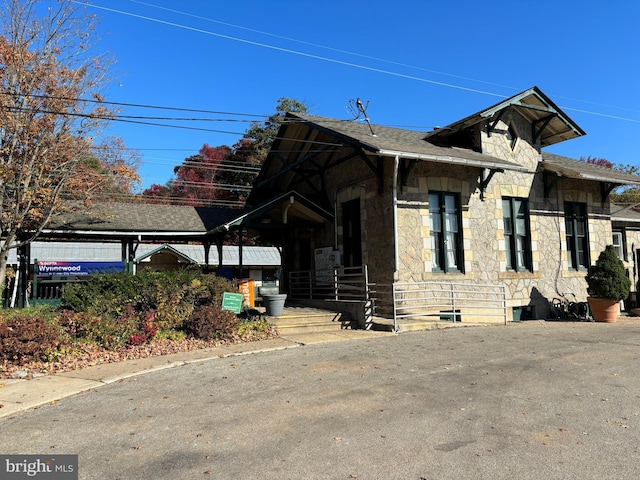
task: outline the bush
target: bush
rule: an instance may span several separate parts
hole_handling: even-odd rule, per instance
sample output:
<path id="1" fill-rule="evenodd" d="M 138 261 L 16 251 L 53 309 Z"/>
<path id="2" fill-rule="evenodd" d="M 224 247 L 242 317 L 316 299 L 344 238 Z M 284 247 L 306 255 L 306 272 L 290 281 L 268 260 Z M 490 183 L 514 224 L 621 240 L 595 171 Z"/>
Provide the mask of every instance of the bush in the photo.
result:
<path id="1" fill-rule="evenodd" d="M 628 297 L 630 290 L 631 282 L 626 272 L 624 265 L 617 255 L 613 246 L 609 245 L 600 254 L 595 264 L 589 267 L 586 279 L 588 286 L 587 291 L 590 296 L 600 298 L 604 298 L 614 300 L 622 300 Z"/>
<path id="2" fill-rule="evenodd" d="M 237 282 L 232 282 L 222 277 L 219 277 L 213 274 L 203 274 L 197 279 L 200 283 L 200 287 L 196 294 L 194 303 L 196 307 L 207 305 L 221 305 L 224 292 L 238 292 L 238 286 Z"/>
<path id="3" fill-rule="evenodd" d="M 68 310 L 62 312 L 58 321 L 61 327 L 69 335 L 76 340 L 80 339 L 95 343 L 104 348 L 111 349 L 124 345 L 140 345 L 149 342 L 154 339 L 157 332 L 157 327 L 154 322 L 154 312 L 147 312 L 139 315 L 130 304 L 123 309 L 123 313 L 117 318 L 107 315 L 98 315 L 88 312 L 75 312 Z"/>
<path id="4" fill-rule="evenodd" d="M 221 340 L 227 339 L 231 337 L 236 333 L 238 325 L 238 320 L 235 314 L 232 312 L 224 310 L 217 306 L 209 305 L 204 305 L 195 310 L 185 325 L 185 330 L 187 334 L 199 339 L 210 340 L 216 339 Z"/>
<path id="5" fill-rule="evenodd" d="M 127 314 L 124 310 L 128 305 L 143 316 L 154 311 L 154 323 L 157 330 L 163 332 L 174 330 L 180 330 L 197 307 L 205 305 L 221 305 L 223 292 L 238 290 L 231 282 L 214 275 L 203 275 L 199 271 L 184 269 L 185 270 L 161 272 L 144 270 L 135 275 L 122 272 L 97 276 L 86 282 L 67 285 L 63 291 L 61 307 L 76 312 L 86 312 L 102 317 L 107 317 L 114 321 Z"/>
<path id="6" fill-rule="evenodd" d="M 57 328 L 47 323 L 45 319 L 39 316 L 31 316 L 25 314 L 6 319 L 0 326 L 0 358 L 17 363 L 27 363 L 33 360 L 47 360 L 51 358 L 53 352 L 62 346 L 61 336 Z"/>

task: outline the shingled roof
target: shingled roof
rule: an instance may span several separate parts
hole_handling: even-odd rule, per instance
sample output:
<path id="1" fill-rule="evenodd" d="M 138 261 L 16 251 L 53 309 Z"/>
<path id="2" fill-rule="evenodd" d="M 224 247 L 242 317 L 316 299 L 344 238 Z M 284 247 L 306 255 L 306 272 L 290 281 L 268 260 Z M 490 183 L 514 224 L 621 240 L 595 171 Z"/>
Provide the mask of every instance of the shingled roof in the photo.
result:
<path id="1" fill-rule="evenodd" d="M 504 100 L 490 107 L 447 126 L 426 134 L 426 138 L 436 143 L 445 139 L 450 135 L 495 117 L 499 118 L 506 109 L 515 109 L 524 118 L 531 122 L 532 127 L 540 141 L 542 148 L 570 139 L 585 135 L 584 131 L 550 99 L 539 88 L 535 86 Z"/>
<path id="2" fill-rule="evenodd" d="M 640 224 L 640 212 L 638 211 L 639 205 L 637 204 L 627 204 L 611 203 L 611 215 L 612 221 L 621 223 L 625 223 Z"/>
<path id="3" fill-rule="evenodd" d="M 47 231 L 52 232 L 81 232 L 131 234 L 138 234 L 161 233 L 169 235 L 187 235 L 198 236 L 203 235 L 237 216 L 243 214 L 243 210 L 233 209 L 135 203 L 98 203 L 91 205 L 89 210 L 84 209 L 62 212 L 54 217 Z"/>
<path id="4" fill-rule="evenodd" d="M 544 170 L 550 171 L 569 178 L 600 181 L 621 185 L 640 185 L 640 176 L 630 174 L 617 170 L 550 153 L 542 152 L 542 160 L 541 165 Z"/>
<path id="5" fill-rule="evenodd" d="M 358 146 L 372 153 L 388 156 L 401 156 L 402 158 L 478 166 L 484 168 L 493 168 L 509 170 L 526 170 L 521 165 L 468 149 L 436 145 L 425 139 L 425 132 L 414 131 L 377 125 L 372 125 L 371 130 L 367 124 L 356 122 L 302 114 L 288 114 L 286 122 L 304 122 L 328 133 L 346 143 Z"/>

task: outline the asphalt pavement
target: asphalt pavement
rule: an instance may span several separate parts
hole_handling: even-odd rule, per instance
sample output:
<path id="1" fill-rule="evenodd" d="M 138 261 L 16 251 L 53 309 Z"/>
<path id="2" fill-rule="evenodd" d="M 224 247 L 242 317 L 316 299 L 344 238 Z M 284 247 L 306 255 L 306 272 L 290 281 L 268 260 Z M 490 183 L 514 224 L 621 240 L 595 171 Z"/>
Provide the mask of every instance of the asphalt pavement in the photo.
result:
<path id="1" fill-rule="evenodd" d="M 340 341 L 296 342 L 283 338 L 240 346 L 234 351 L 202 352 L 192 358 L 156 358 L 154 364 L 143 362 L 128 372 L 96 368 L 91 376 L 81 371 L 63 377 L 74 385 L 75 393 L 0 418 L 0 454 L 78 454 L 81 479 L 354 479 L 634 479 L 640 477 L 640 320 L 626 319 L 615 324 L 525 321 L 504 326 L 465 327 L 397 334 L 365 332 L 359 338 L 343 336 Z M 41 395 L 58 375 L 17 383 L 32 386 L 32 395 Z M 0 390 L 0 398 L 7 398 L 5 393 L 17 388 L 12 382 Z"/>

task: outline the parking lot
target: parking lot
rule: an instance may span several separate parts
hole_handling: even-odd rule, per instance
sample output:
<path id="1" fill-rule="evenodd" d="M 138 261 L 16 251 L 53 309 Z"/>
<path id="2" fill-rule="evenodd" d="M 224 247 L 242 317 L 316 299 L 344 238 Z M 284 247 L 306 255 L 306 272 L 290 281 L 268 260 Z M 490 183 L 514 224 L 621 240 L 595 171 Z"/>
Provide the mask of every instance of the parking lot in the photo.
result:
<path id="1" fill-rule="evenodd" d="M 570 479 L 637 478 L 640 474 L 640 322 L 628 318 L 615 324 L 532 321 L 499 326 L 463 327 L 351 340 L 210 360 L 135 376 L 0 421 L 0 452 L 7 454 L 78 454 L 81 479 L 303 479 Z"/>

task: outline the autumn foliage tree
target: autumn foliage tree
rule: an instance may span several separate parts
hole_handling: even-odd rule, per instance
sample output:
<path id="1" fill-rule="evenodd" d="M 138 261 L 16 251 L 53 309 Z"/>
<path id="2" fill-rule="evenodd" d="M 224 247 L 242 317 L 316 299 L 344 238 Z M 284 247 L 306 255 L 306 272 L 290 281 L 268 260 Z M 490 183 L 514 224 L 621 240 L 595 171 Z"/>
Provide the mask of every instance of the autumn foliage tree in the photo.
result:
<path id="1" fill-rule="evenodd" d="M 0 285 L 4 284 L 9 251 L 33 240 L 41 233 L 60 206 L 65 193 L 78 200 L 85 198 L 82 192 L 91 192 L 106 184 L 105 178 L 123 173 L 135 182 L 135 173 L 118 161 L 102 158 L 99 152 L 93 151 L 93 139 L 112 114 L 103 104 L 100 89 L 107 81 L 108 59 L 96 56 L 92 51 L 96 44 L 95 19 L 82 13 L 72 0 L 41 2 L 37 0 L 3 0 L 0 15 L 0 174 Z M 115 188 L 123 187 L 117 180 L 111 185 Z"/>
<path id="2" fill-rule="evenodd" d="M 231 153 L 231 148 L 227 146 L 212 147 L 206 144 L 200 150 L 198 154 L 188 158 L 179 166 L 174 169 L 175 178 L 172 184 L 172 194 L 180 198 L 183 203 L 199 206 L 217 201 L 222 201 L 231 199 L 231 193 L 225 185 L 221 185 L 218 179 L 220 166 Z"/>
<path id="3" fill-rule="evenodd" d="M 182 164 L 174 168 L 174 177 L 164 186 L 154 184 L 148 189 L 143 192 L 144 197 L 151 200 L 155 203 L 177 203 L 195 206 L 226 205 L 231 206 L 240 206 L 250 189 L 250 184 L 237 178 L 246 170 L 244 165 L 235 163 L 231 159 L 233 152 L 232 148 L 225 145 L 214 147 L 205 144 L 198 153 L 185 159 Z"/>
<path id="4" fill-rule="evenodd" d="M 154 184 L 143 192 L 143 198 L 154 203 L 177 203 L 198 206 L 212 205 L 238 207 L 243 206 L 255 179 L 275 139 L 286 114 L 290 112 L 305 113 L 308 108 L 301 102 L 283 97 L 278 100 L 275 113 L 271 115 L 263 122 L 252 122 L 241 139 L 232 147 L 224 146 L 212 147 L 206 144 L 201 149 L 197 155 L 186 158 L 182 164 L 174 169 L 174 177 L 164 185 Z"/>

